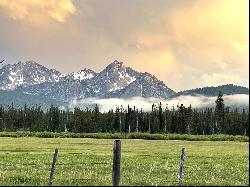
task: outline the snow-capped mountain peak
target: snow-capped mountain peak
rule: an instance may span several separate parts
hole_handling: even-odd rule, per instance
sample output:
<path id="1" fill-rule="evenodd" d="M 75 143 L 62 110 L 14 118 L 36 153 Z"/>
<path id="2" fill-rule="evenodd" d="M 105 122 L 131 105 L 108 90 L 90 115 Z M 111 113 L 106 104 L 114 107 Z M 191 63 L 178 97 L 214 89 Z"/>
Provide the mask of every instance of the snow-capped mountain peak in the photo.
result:
<path id="1" fill-rule="evenodd" d="M 130 84 L 138 78 L 139 74 L 139 73 L 135 71 L 130 68 L 125 66 L 123 62 L 120 62 L 116 60 L 110 64 L 93 79 L 93 81 L 92 85 L 95 89 L 93 90 L 99 90 L 100 93 L 112 92 L 115 91 L 120 90 L 124 88 Z"/>
<path id="2" fill-rule="evenodd" d="M 57 72 L 59 71 L 53 69 L 49 69 L 33 61 L 20 62 L 20 60 L 18 63 L 11 65 L 10 64 L 3 66 L 0 70 L 0 89 L 4 90 L 8 90 L 8 89 L 12 90 L 21 85 L 30 85 L 39 84 L 45 82 L 55 82 L 59 81 L 59 76 L 60 72 Z"/>
<path id="3" fill-rule="evenodd" d="M 111 63 L 102 71 L 98 73 L 86 68 L 77 72 L 73 72 L 69 74 L 63 74 L 53 69 L 49 69 L 33 61 L 21 62 L 11 65 L 5 65 L 0 71 L 0 90 L 14 89 L 25 93 L 41 96 L 49 97 L 53 99 L 59 99 L 63 101 L 69 101 L 74 98 L 79 99 L 91 97 L 98 97 L 102 98 L 119 97 L 123 98 L 136 96 L 166 98 L 173 95 L 175 92 L 169 88 L 161 81 L 154 76 L 147 72 L 143 73 L 138 72 L 127 66 L 122 62 L 116 60 Z"/>
<path id="4" fill-rule="evenodd" d="M 159 80 L 153 75 L 147 72 L 143 73 L 140 73 L 140 76 L 135 81 L 130 84 L 124 89 L 119 91 L 119 92 L 113 94 L 117 97 L 124 98 L 125 98 L 138 96 L 147 98 L 147 97 L 166 98 L 167 98 L 175 94 L 175 92 L 166 86 L 163 82 Z M 114 97 L 112 94 L 111 97 Z"/>
<path id="5" fill-rule="evenodd" d="M 125 66 L 123 62 L 121 61 L 119 61 L 115 60 L 115 61 L 108 65 L 107 68 L 110 69 L 121 70 L 119 69 L 125 68 Z"/>
<path id="6" fill-rule="evenodd" d="M 70 74 L 73 78 L 75 80 L 81 80 L 79 81 L 85 80 L 89 80 L 96 76 L 96 74 L 93 70 L 87 69 L 85 67 L 85 69 L 78 72 L 74 72 Z"/>
<path id="7" fill-rule="evenodd" d="M 54 69 L 49 69 L 31 60 L 31 61 L 19 62 L 15 64 L 10 64 L 3 66 L 0 70 L 0 90 L 13 90 L 20 86 L 26 87 L 24 86 L 26 86 L 39 84 L 47 82 L 58 82 L 67 79 L 77 80 L 78 81 L 89 80 L 96 76 L 96 74 L 93 70 L 87 69 L 86 68 L 78 72 L 73 72 L 69 74 L 64 74 Z"/>

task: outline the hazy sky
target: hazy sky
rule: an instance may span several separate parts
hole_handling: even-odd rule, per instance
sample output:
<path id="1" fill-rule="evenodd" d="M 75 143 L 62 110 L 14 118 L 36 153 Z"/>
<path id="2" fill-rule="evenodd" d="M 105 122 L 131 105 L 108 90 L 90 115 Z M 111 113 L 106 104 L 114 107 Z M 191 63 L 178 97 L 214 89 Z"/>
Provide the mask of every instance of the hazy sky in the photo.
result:
<path id="1" fill-rule="evenodd" d="M 249 0 L 244 0 L 0 0 L 0 59 L 6 59 L 6 63 L 12 64 L 19 61 L 34 60 L 47 67 L 56 69 L 65 74 L 85 68 L 94 69 L 97 73 L 115 60 L 122 61 L 127 65 L 141 72 L 149 71 L 171 88 L 176 91 L 198 87 L 231 83 L 248 87 L 249 81 L 249 35 Z"/>

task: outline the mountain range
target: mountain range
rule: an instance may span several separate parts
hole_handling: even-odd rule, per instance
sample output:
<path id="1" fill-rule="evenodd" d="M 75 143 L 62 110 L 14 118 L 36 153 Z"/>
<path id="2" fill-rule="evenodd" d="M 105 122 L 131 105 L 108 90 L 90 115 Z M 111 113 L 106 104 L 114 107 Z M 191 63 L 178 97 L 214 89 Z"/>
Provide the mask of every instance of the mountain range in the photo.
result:
<path id="1" fill-rule="evenodd" d="M 37 104 L 49 103 L 62 106 L 74 99 L 78 100 L 86 98 L 91 98 L 95 97 L 102 98 L 119 98 L 142 97 L 147 98 L 151 97 L 163 99 L 171 98 L 183 95 L 197 95 L 216 96 L 220 90 L 225 94 L 249 94 L 249 89 L 245 87 L 230 84 L 217 87 L 209 87 L 199 88 L 178 92 L 178 93 L 171 89 L 153 75 L 147 72 L 142 73 L 134 70 L 130 67 L 126 67 L 124 63 L 116 60 L 108 65 L 105 69 L 98 73 L 92 70 L 86 68 L 77 72 L 73 72 L 69 74 L 63 74 L 54 69 L 49 69 L 33 61 L 19 62 L 12 65 L 4 65 L 0 70 L 0 104 L 10 103 L 15 101 L 21 105 L 25 100 L 24 98 L 30 98 L 26 103 Z M 15 96 L 19 95 L 22 97 L 22 102 L 15 100 Z"/>

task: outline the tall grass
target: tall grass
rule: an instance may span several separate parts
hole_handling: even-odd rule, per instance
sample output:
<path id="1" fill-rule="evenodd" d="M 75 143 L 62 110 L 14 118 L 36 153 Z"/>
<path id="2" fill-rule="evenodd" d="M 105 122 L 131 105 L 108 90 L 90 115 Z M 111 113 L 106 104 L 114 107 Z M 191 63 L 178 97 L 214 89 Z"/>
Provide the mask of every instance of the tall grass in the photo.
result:
<path id="1" fill-rule="evenodd" d="M 249 142 L 217 141 L 191 141 L 155 140 L 123 139 L 121 142 L 122 149 L 121 170 L 121 186 L 176 186 L 178 182 L 178 177 L 181 149 L 185 146 L 187 155 L 185 163 L 183 186 L 249 186 Z M 53 186 L 112 186 L 112 152 L 114 140 L 110 139 L 78 138 L 51 138 L 23 137 L 19 138 L 0 138 L 0 186 L 47 186 L 49 177 L 51 164 L 55 148 L 59 149 L 53 181 Z"/>
<path id="2" fill-rule="evenodd" d="M 18 131 L 16 132 L 0 132 L 0 137 L 30 137 L 51 138 L 86 138 L 107 139 L 136 139 L 157 140 L 177 140 L 198 141 L 231 141 L 248 142 L 250 138 L 246 136 L 234 135 L 217 134 L 211 135 L 201 135 L 179 134 L 162 134 L 140 133 L 84 133 L 62 132 L 38 132 L 22 131 Z"/>

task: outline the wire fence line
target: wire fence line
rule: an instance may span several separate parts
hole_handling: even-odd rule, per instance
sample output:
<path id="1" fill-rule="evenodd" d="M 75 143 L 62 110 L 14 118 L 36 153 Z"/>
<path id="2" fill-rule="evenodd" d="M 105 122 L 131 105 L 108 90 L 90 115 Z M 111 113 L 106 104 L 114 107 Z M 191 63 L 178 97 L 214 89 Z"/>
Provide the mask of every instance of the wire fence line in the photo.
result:
<path id="1" fill-rule="evenodd" d="M 110 176 L 100 177 L 100 173 L 92 173 L 89 169 L 84 171 L 84 165 L 90 164 L 86 162 L 64 163 L 57 163 L 57 156 L 60 161 L 60 154 L 58 157 L 58 149 L 55 149 L 55 152 L 53 156 L 52 163 L 47 162 L 43 163 L 39 163 L 39 167 L 49 168 L 50 166 L 50 171 L 51 172 L 47 171 L 47 177 L 43 175 L 42 177 L 37 176 L 36 179 L 38 184 L 45 183 L 46 179 L 48 186 L 52 186 L 53 182 L 64 181 L 70 185 L 70 183 L 74 184 L 80 181 L 84 181 L 91 182 L 91 184 L 102 182 L 107 183 L 112 183 L 113 186 L 119 186 L 122 181 L 122 177 L 121 168 L 122 167 L 121 162 L 122 157 L 121 144 L 121 140 L 114 140 L 113 153 L 113 164 L 110 162 L 95 162 L 91 163 L 92 166 L 101 164 L 106 165 L 108 169 L 112 164 L 112 169 L 106 172 L 107 175 L 111 171 Z M 185 148 L 182 148 L 181 155 L 179 170 L 179 174 L 176 170 L 176 180 L 168 180 L 168 177 L 166 176 L 161 179 L 153 179 L 147 178 L 143 179 L 144 184 L 145 183 L 155 184 L 160 183 L 169 183 L 175 185 L 182 186 L 183 182 L 184 174 L 184 163 L 186 156 L 186 152 Z M 68 167 L 74 166 L 72 171 L 77 167 L 83 168 L 82 173 L 90 175 L 89 177 L 78 177 L 67 179 L 69 178 L 58 175 L 58 171 L 63 170 L 65 166 L 70 166 Z M 9 179 L 5 178 L 0 175 L 0 178 L 4 179 L 4 181 L 16 181 L 16 184 L 23 182 L 31 181 L 35 178 L 26 177 L 19 177 L 17 178 L 13 177 L 9 177 Z M 35 163 L 28 163 L 30 164 L 19 163 L 14 165 L 12 164 L 0 164 L 0 165 L 5 166 L 3 165 L 12 167 L 12 170 L 16 166 L 29 166 L 33 167 L 38 165 Z M 131 177 L 129 180 L 141 184 L 142 180 L 136 180 Z M 71 172 L 75 174 L 77 173 Z"/>
<path id="2" fill-rule="evenodd" d="M 113 160 L 112 179 L 112 185 L 114 186 L 118 186 L 120 185 L 121 177 L 121 141 L 119 140 L 114 140 L 113 151 Z M 182 147 L 181 154 L 180 164 L 178 176 L 178 183 L 177 184 L 178 186 L 182 186 L 184 175 L 184 164 L 186 156 L 186 149 Z M 87 178 L 84 179 L 73 179 L 76 180 L 81 180 L 81 181 L 85 180 L 92 181 L 97 181 L 101 179 L 97 178 L 99 179 Z M 52 178 L 50 173 L 49 184 L 49 186 L 52 185 Z M 144 180 L 144 182 L 157 182 L 158 181 L 149 180 Z M 54 159 L 55 161 L 55 154 L 54 156 L 51 171 L 52 172 L 53 165 L 55 164 Z M 168 182 L 177 182 L 177 181 L 167 181 Z M 101 163 L 102 164 L 108 164 L 105 162 L 103 163 Z M 56 155 L 57 150 L 56 148 L 55 153 Z M 162 182 L 163 180 L 157 180 L 160 181 Z M 100 163 L 96 163 L 97 164 L 99 164 L 101 164 Z M 166 183 L 166 180 L 164 180 L 165 181 Z M 52 175 L 53 177 L 53 174 Z"/>

